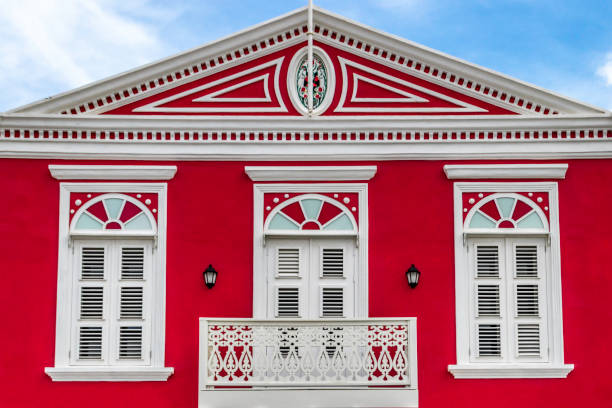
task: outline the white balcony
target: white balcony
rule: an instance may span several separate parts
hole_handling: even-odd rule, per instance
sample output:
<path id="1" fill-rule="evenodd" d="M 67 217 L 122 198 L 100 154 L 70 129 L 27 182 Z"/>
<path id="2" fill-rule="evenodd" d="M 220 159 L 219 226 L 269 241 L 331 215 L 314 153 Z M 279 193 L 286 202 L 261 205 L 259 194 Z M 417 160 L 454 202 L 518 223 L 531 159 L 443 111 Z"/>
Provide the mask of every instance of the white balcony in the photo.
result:
<path id="1" fill-rule="evenodd" d="M 416 349 L 416 318 L 349 320 L 264 320 L 242 319 L 202 319 L 200 321 L 200 358 L 199 407 L 206 407 L 314 407 L 414 407 L 418 405 Z"/>

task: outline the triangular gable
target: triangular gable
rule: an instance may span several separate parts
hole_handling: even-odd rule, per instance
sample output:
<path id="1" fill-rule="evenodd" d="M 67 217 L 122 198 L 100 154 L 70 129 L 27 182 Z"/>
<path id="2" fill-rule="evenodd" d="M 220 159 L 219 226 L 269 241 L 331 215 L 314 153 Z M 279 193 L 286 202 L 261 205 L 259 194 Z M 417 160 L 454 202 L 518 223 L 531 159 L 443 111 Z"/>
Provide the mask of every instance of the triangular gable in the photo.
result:
<path id="1" fill-rule="evenodd" d="M 457 97 L 450 96 L 441 89 L 434 90 L 432 85 L 412 78 L 402 78 L 401 73 L 386 73 L 378 67 L 372 67 L 373 64 L 363 65 L 352 60 L 339 57 L 342 74 L 342 81 L 347 83 L 342 89 L 342 94 L 335 112 L 354 113 L 423 113 L 427 112 L 438 113 L 466 113 L 470 112 L 487 113 L 487 109 L 468 103 Z"/>
<path id="2" fill-rule="evenodd" d="M 462 115 L 473 114 L 487 115 L 494 114 L 515 114 L 515 112 L 455 90 L 450 87 L 434 83 L 348 52 L 344 52 L 340 50 L 328 48 L 329 52 L 336 55 L 341 75 L 341 82 L 336 88 L 340 94 L 336 103 L 332 103 L 333 110 L 324 114 L 343 115 Z"/>
<path id="3" fill-rule="evenodd" d="M 259 58 L 176 86 L 151 95 L 140 98 L 104 113 L 108 115 L 275 115 L 300 116 L 305 113 L 298 99 L 291 91 L 297 80 L 291 66 L 308 44 L 304 41 Z M 511 115 L 517 112 L 453 89 L 449 86 L 434 83 L 329 44 L 315 41 L 317 52 L 325 54 L 330 63 L 328 75 L 335 80 L 330 82 L 326 97 L 330 99 L 328 105 L 318 113 L 323 116 L 440 115 Z"/>
<path id="4" fill-rule="evenodd" d="M 148 98 L 127 105 L 109 113 L 130 114 L 138 113 L 147 114 L 211 114 L 232 113 L 237 114 L 287 112 L 283 99 L 280 95 L 279 89 L 280 71 L 284 57 L 274 59 L 264 58 L 253 63 L 214 75 L 190 82 Z"/>
<path id="5" fill-rule="evenodd" d="M 606 111 L 555 94 L 427 48 L 364 26 L 315 7 L 315 44 L 329 56 L 332 83 L 328 92 L 331 98 L 319 113 L 325 116 L 372 116 L 473 115 L 539 115 L 589 113 L 601 114 Z M 39 113 L 133 115 L 218 115 L 253 116 L 268 115 L 301 116 L 305 114 L 292 92 L 292 62 L 306 45 L 306 26 L 307 12 L 304 8 L 213 43 L 121 75 L 12 111 L 18 113 Z"/>

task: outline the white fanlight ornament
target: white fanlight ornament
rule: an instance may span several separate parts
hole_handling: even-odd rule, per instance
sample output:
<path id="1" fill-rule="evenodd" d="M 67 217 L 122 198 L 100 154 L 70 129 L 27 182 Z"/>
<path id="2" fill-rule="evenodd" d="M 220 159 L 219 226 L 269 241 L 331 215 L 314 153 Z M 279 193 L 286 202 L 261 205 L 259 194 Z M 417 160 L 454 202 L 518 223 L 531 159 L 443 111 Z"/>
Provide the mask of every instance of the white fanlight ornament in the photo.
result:
<path id="1" fill-rule="evenodd" d="M 464 232 L 501 233 L 522 233 L 526 232 L 539 233 L 549 233 L 549 225 L 547 216 L 540 206 L 530 198 L 522 194 L 514 193 L 496 193 L 484 198 L 477 202 L 471 197 L 467 202 L 473 206 L 466 215 L 464 223 Z M 538 203 L 543 204 L 544 200 L 540 194 Z M 546 212 L 549 207 L 544 207 Z"/>
<path id="2" fill-rule="evenodd" d="M 347 207 L 339 201 L 321 194 L 302 194 L 289 199 L 278 206 L 268 214 L 264 224 L 264 234 L 269 235 L 281 234 L 336 235 L 345 235 L 356 236 L 358 232 L 358 227 L 356 218 Z"/>
<path id="3" fill-rule="evenodd" d="M 139 200 L 125 194 L 116 194 L 111 193 L 101 195 L 82 204 L 77 211 L 70 213 L 74 215 L 70 225 L 70 235 L 122 235 L 155 236 L 157 232 L 156 220 L 150 209 Z M 75 201 L 82 202 L 79 198 Z M 152 200 L 148 200 L 150 205 Z"/>

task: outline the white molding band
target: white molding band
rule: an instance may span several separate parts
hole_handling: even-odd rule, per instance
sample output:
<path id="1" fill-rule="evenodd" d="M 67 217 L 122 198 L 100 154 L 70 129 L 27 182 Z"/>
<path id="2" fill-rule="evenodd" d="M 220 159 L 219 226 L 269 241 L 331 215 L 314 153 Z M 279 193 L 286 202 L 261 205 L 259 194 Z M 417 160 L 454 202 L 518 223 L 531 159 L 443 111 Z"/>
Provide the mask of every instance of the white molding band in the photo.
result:
<path id="1" fill-rule="evenodd" d="M 168 377 L 174 373 L 174 368 L 168 367 L 141 367 L 137 368 L 131 367 L 81 367 L 45 367 L 45 373 L 54 381 L 167 381 Z"/>
<path id="2" fill-rule="evenodd" d="M 612 116 L 522 117 L 510 118 L 497 116 L 470 118 L 456 116 L 404 119 L 379 117 L 342 119 L 322 117 L 314 117 L 308 120 L 279 118 L 223 118 L 171 117 L 83 116 L 77 121 L 69 115 L 0 115 L 0 157 L 11 158 L 91 159 L 110 160 L 293 160 L 412 160 L 529 159 L 612 158 Z"/>
<path id="3" fill-rule="evenodd" d="M 58 180 L 169 180 L 174 177 L 177 171 L 177 166 L 151 166 L 129 165 L 49 165 L 48 167 L 52 177 Z"/>
<path id="4" fill-rule="evenodd" d="M 368 389 L 247 389 L 243 390 L 231 389 L 199 390 L 198 408 L 215 408 L 222 407 L 243 408 L 261 407 L 276 408 L 285 408 L 289 405 L 294 408 L 335 408 L 340 406 L 363 407 L 395 408 L 406 407 L 418 407 L 418 390 L 398 388 L 372 388 Z"/>
<path id="5" fill-rule="evenodd" d="M 166 271 L 167 192 L 167 183 L 129 182 L 61 182 L 59 186 L 60 193 L 59 206 L 59 224 L 56 317 L 54 367 L 45 367 L 45 373 L 55 381 L 165 381 L 174 369 L 170 367 L 165 367 Z M 154 253 L 154 280 L 152 284 L 154 297 L 151 313 L 152 321 L 150 341 L 150 365 L 112 366 L 89 366 L 72 364 L 70 356 L 72 319 L 71 310 L 73 297 L 72 284 L 73 280 L 71 262 L 71 254 L 74 247 L 70 247 L 71 238 L 69 231 L 69 212 L 70 194 L 74 192 L 101 193 L 127 193 L 135 191 L 145 193 L 158 193 L 157 247 Z"/>
<path id="6" fill-rule="evenodd" d="M 453 199 L 455 271 L 455 284 L 456 342 L 457 364 L 448 366 L 449 371 L 457 378 L 564 378 L 574 365 L 566 364 L 564 360 L 561 275 L 560 259 L 561 259 L 558 204 L 558 183 L 550 181 L 544 182 L 486 182 L 454 182 Z M 472 350 L 476 349 L 471 342 L 472 336 L 469 307 L 472 294 L 470 290 L 468 255 L 464 232 L 463 205 L 462 194 L 478 192 L 513 193 L 518 191 L 533 192 L 546 192 L 549 196 L 549 214 L 550 232 L 547 253 L 546 301 L 544 307 L 546 311 L 547 321 L 547 353 L 545 362 L 509 362 L 497 361 L 485 364 L 481 361 L 474 361 Z M 501 237 L 508 236 L 500 233 L 488 235 Z"/>
<path id="7" fill-rule="evenodd" d="M 368 231 L 368 183 L 311 183 L 307 184 L 291 183 L 274 183 L 270 184 L 253 184 L 253 278 L 253 318 L 266 319 L 267 293 L 268 289 L 266 281 L 267 267 L 265 252 L 264 219 L 264 193 L 323 193 L 327 192 L 340 193 L 358 193 L 359 228 L 357 237 L 358 241 L 356 279 L 360 283 L 354 299 L 361 299 L 355 305 L 355 317 L 364 319 L 368 317 Z"/>
<path id="8" fill-rule="evenodd" d="M 479 379 L 486 378 L 491 379 L 514 378 L 566 378 L 574 368 L 574 364 L 552 365 L 536 365 L 532 364 L 514 365 L 497 365 L 493 366 L 489 365 L 477 365 L 471 364 L 469 365 L 448 365 L 448 371 L 457 379 Z"/>
<path id="9" fill-rule="evenodd" d="M 488 142 L 449 143 L 413 142 L 400 143 L 383 141 L 379 142 L 354 142 L 294 143 L 286 144 L 273 142 L 257 144 L 249 144 L 232 142 L 212 143 L 189 142 L 148 144 L 132 143 L 107 143 L 103 142 L 85 143 L 70 143 L 18 141 L 0 141 L 0 158 L 68 160 L 144 160 L 167 161 L 334 161 L 439 160 L 559 160 L 582 159 L 612 159 L 612 140 L 558 141 L 554 143 L 539 141 L 529 141 L 508 143 Z"/>
<path id="10" fill-rule="evenodd" d="M 349 118 L 328 116 L 316 116 L 305 121 L 304 117 L 264 116 L 233 117 L 229 121 L 227 116 L 213 115 L 209 116 L 165 115 L 144 116 L 138 115 L 96 115 L 75 117 L 75 115 L 0 113 L 0 128 L 4 130 L 23 131 L 22 139 L 36 140 L 36 135 L 25 137 L 25 131 L 68 132 L 66 131 L 88 132 L 105 131 L 109 133 L 108 140 L 113 140 L 110 136 L 111 132 L 119 134 L 113 139 L 121 142 L 120 132 L 169 132 L 173 132 L 229 133 L 262 132 L 267 133 L 288 132 L 311 133 L 322 132 L 362 133 L 373 132 L 480 132 L 508 132 L 523 133 L 522 139 L 527 139 L 530 132 L 555 132 L 572 131 L 579 132 L 612 131 L 612 113 L 604 114 L 571 114 L 560 116 L 483 115 L 465 116 L 448 115 L 410 116 L 353 116 Z M 64 141 L 86 140 L 80 136 L 75 138 L 71 135 L 41 135 L 37 138 Z M 593 138 L 588 134 L 577 134 L 572 137 L 568 134 L 567 139 L 584 139 Z M 491 140 L 508 140 L 505 135 L 499 139 L 495 133 Z M 542 135 L 539 139 L 552 140 L 552 135 L 547 138 Z M 0 134 L 1 138 L 6 139 L 6 135 Z"/>
<path id="11" fill-rule="evenodd" d="M 569 164 L 479 164 L 477 165 L 444 165 L 444 171 L 448 179 L 564 179 Z"/>
<path id="12" fill-rule="evenodd" d="M 245 172 L 252 181 L 337 181 L 360 180 L 369 180 L 373 178 L 377 171 L 377 166 L 245 166 Z"/>

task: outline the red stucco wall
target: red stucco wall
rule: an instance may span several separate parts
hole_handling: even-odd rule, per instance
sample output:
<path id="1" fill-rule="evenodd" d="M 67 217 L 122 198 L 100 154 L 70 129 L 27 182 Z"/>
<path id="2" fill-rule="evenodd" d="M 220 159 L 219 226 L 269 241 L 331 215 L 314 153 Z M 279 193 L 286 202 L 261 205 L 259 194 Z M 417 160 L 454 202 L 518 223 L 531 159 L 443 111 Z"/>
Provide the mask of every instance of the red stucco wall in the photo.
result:
<path id="1" fill-rule="evenodd" d="M 163 383 L 53 383 L 42 370 L 54 362 L 59 182 L 51 178 L 46 160 L 1 160 L 0 165 L 0 188 L 4 195 L 0 201 L 1 264 L 0 281 L 2 321 L 0 340 L 0 407 L 157 407 L 197 407 L 198 317 L 251 317 L 252 283 L 252 184 L 243 171 L 245 163 L 185 162 L 176 164 L 179 172 L 168 184 L 168 220 L 166 366 L 175 367 L 175 374 Z M 611 360 L 612 314 L 608 298 L 612 289 L 611 212 L 605 209 L 612 198 L 612 160 L 587 161 L 570 161 L 566 180 L 559 180 L 565 360 L 577 366 L 567 379 L 455 380 L 447 371 L 447 365 L 455 363 L 455 324 L 452 183 L 442 173 L 443 161 L 379 162 L 377 175 L 369 184 L 370 222 L 370 315 L 374 317 L 416 316 L 418 320 L 418 355 L 420 407 L 612 407 L 612 390 L 609 369 Z M 211 262 L 219 272 L 218 285 L 212 290 L 205 289 L 200 272 Z M 414 262 L 423 273 L 418 289 L 410 290 L 405 281 L 404 270 Z"/>

